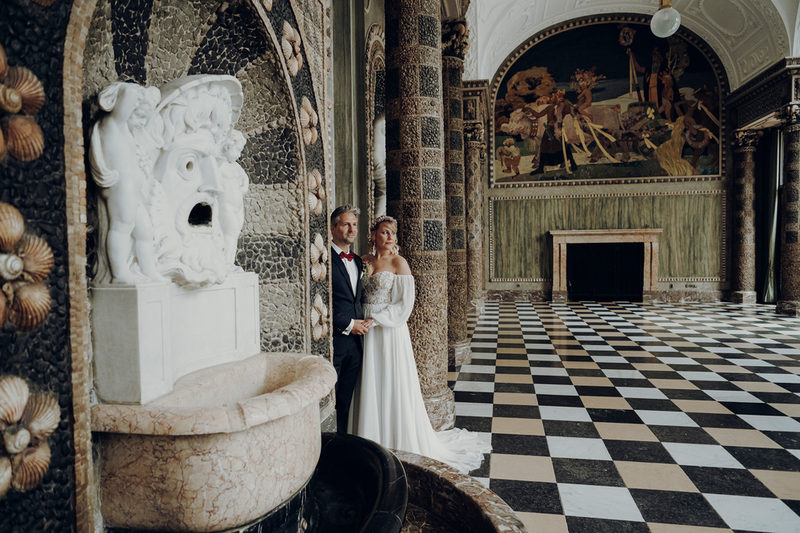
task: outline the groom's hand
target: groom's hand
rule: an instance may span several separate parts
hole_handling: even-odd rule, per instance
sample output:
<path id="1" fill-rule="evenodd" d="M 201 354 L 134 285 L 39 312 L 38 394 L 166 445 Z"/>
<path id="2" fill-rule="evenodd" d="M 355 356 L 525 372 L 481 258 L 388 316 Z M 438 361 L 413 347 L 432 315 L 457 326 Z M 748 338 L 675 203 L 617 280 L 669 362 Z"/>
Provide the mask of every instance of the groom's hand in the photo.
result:
<path id="1" fill-rule="evenodd" d="M 373 322 L 371 319 L 364 320 L 360 320 L 356 319 L 352 328 L 351 333 L 358 335 L 364 335 L 369 329 L 372 326 Z"/>

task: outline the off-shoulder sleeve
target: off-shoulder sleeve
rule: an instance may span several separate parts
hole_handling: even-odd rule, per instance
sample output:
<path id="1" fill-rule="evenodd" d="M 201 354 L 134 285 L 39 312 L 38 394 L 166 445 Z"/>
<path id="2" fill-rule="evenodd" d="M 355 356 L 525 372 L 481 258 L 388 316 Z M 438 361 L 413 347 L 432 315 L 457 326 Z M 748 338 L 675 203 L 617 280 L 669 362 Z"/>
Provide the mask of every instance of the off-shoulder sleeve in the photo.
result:
<path id="1" fill-rule="evenodd" d="M 372 313 L 371 317 L 379 325 L 385 327 L 399 327 L 407 322 L 413 308 L 415 296 L 415 290 L 414 279 L 412 275 L 397 275 L 394 280 L 391 296 L 392 302 L 379 311 Z"/>

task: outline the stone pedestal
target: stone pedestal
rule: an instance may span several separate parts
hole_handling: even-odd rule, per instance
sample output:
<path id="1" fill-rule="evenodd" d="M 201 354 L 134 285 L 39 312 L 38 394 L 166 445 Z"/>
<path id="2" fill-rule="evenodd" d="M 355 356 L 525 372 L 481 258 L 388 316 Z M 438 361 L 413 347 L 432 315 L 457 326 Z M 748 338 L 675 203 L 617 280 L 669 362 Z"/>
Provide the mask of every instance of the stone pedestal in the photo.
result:
<path id="1" fill-rule="evenodd" d="M 468 309 L 465 222 L 464 145 L 462 78 L 464 63 L 463 58 L 467 48 L 466 39 L 466 27 L 463 21 L 442 23 L 442 65 L 445 156 L 445 183 L 447 239 L 448 325 L 448 364 L 457 366 L 469 358 L 469 347 L 467 331 L 467 313 Z"/>
<path id="2" fill-rule="evenodd" d="M 172 391 L 173 384 L 179 378 L 198 369 L 244 359 L 259 352 L 259 315 L 258 276 L 254 273 L 238 273 L 231 276 L 222 284 L 200 289 L 183 289 L 172 283 L 158 282 L 133 285 L 111 284 L 92 287 L 92 318 L 95 388 L 101 402 L 143 404 Z"/>
<path id="3" fill-rule="evenodd" d="M 735 164 L 734 189 L 734 206 L 732 274 L 732 291 L 730 298 L 734 303 L 756 303 L 755 280 L 755 222 L 754 199 L 755 166 L 754 155 L 761 132 L 757 131 L 744 130 L 735 132 L 734 143 Z"/>
<path id="4" fill-rule="evenodd" d="M 444 146 L 442 117 L 441 32 L 438 1 L 397 0 L 386 4 L 387 188 L 387 212 L 398 219 L 399 243 L 415 277 L 417 288 L 417 298 L 409 325 L 423 396 L 433 427 L 438 430 L 453 427 L 455 420 L 455 406 L 452 392 L 447 386 L 447 272 L 444 170 Z"/>
<path id="5" fill-rule="evenodd" d="M 783 190 L 781 199 L 782 205 L 782 225 L 780 233 L 780 273 L 779 296 L 776 308 L 779 313 L 800 317 L 800 241 L 798 237 L 800 233 L 800 105 L 792 105 L 787 110 L 786 122 L 783 128 L 784 140 Z"/>

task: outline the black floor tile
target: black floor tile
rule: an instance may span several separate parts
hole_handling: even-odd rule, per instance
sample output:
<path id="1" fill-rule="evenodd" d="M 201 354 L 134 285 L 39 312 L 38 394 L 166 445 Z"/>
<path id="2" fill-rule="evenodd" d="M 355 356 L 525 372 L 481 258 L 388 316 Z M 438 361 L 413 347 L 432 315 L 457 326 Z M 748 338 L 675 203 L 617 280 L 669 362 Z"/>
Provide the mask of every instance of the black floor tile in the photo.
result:
<path id="1" fill-rule="evenodd" d="M 552 436 L 591 438 L 601 438 L 593 423 L 589 422 L 559 421 L 561 420 L 543 420 L 543 424 L 545 435 Z"/>
<path id="2" fill-rule="evenodd" d="M 525 405 L 495 404 L 493 408 L 493 417 L 514 418 L 541 418 L 538 406 Z"/>
<path id="3" fill-rule="evenodd" d="M 496 433 L 492 435 L 492 453 L 505 454 L 544 456 L 550 455 L 545 436 L 529 435 L 520 435 L 500 434 Z"/>
<path id="4" fill-rule="evenodd" d="M 520 481 L 497 479 L 490 479 L 490 489 L 496 493 L 516 511 L 542 513 L 563 513 L 556 483 Z"/>
<path id="5" fill-rule="evenodd" d="M 593 422 L 631 423 L 643 423 L 637 414 L 633 410 L 613 409 L 586 408 Z"/>
<path id="6" fill-rule="evenodd" d="M 726 450 L 738 460 L 745 468 L 752 469 L 782 470 L 789 471 L 800 472 L 800 459 L 784 449 L 757 448 L 726 446 Z"/>
<path id="7" fill-rule="evenodd" d="M 674 442 L 698 444 L 716 444 L 716 441 L 705 431 L 701 428 L 672 426 L 657 426 L 648 426 L 649 428 L 661 442 Z"/>
<path id="8" fill-rule="evenodd" d="M 635 441 L 627 440 L 604 440 L 607 449 L 613 460 L 662 463 L 670 463 L 675 464 L 673 458 L 660 442 Z"/>
<path id="9" fill-rule="evenodd" d="M 638 489 L 631 489 L 630 491 L 644 519 L 649 522 L 665 523 L 724 528 L 726 524 L 700 493 Z"/>
<path id="10" fill-rule="evenodd" d="M 720 468 L 692 466 L 682 466 L 684 471 L 700 491 L 704 493 L 724 494 L 760 497 L 774 497 L 771 491 L 764 486 L 752 473 L 744 469 Z"/>
<path id="11" fill-rule="evenodd" d="M 566 519 L 570 533 L 649 533 L 650 530 L 646 524 L 642 522 L 587 518 L 588 517 L 567 516 Z"/>
<path id="12" fill-rule="evenodd" d="M 552 460 L 556 481 L 559 483 L 567 483 L 587 485 L 624 486 L 624 483 L 616 467 L 612 461 L 564 458 L 553 458 Z"/>
<path id="13" fill-rule="evenodd" d="M 456 416 L 455 427 L 477 432 L 490 432 L 492 427 L 492 419 L 488 417 L 458 416 Z"/>

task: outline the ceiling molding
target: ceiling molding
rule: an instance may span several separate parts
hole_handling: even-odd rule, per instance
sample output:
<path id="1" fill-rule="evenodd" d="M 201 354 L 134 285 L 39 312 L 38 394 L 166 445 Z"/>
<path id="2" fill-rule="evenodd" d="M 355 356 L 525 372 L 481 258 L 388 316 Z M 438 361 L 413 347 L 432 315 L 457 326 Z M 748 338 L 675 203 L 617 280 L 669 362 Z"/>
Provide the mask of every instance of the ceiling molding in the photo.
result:
<path id="1" fill-rule="evenodd" d="M 471 37 L 471 45 L 465 60 L 465 79 L 492 79 L 509 54 L 530 37 L 547 28 L 576 18 L 600 14 L 623 13 L 652 15 L 657 10 L 657 2 L 653 0 L 541 0 L 534 2 L 527 0 L 473 0 L 466 13 Z M 719 57 L 725 69 L 731 89 L 735 89 L 777 61 L 791 54 L 792 44 L 780 13 L 771 0 L 673 0 L 673 6 L 681 13 L 683 25 L 706 42 Z M 457 3 L 458 0 L 442 0 L 442 2 Z"/>

